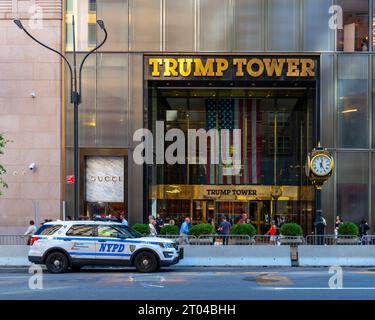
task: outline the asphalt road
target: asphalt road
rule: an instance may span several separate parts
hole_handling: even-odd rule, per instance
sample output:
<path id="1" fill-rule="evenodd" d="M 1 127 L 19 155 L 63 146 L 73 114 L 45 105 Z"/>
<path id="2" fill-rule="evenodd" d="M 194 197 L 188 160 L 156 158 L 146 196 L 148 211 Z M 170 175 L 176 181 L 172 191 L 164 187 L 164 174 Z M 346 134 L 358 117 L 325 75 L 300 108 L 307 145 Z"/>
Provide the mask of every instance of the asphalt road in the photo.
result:
<path id="1" fill-rule="evenodd" d="M 229 299 L 242 300 L 271 300 L 276 299 L 305 300 L 322 299 L 326 300 L 359 299 L 375 299 L 375 268 L 343 268 L 343 285 L 341 289 L 333 289 L 329 287 L 329 279 L 334 274 L 329 274 L 328 268 L 257 268 L 253 267 L 225 268 L 199 268 L 173 267 L 154 274 L 140 274 L 131 269 L 83 269 L 79 272 L 71 272 L 64 274 L 51 274 L 43 270 L 42 279 L 43 289 L 29 289 L 30 276 L 27 268 L 0 268 L 0 300 L 17 299 L 46 299 L 51 300 L 87 299 L 112 300 L 118 299 L 131 300 L 171 300 L 202 299 L 225 300 Z M 336 285 L 340 283 L 333 281 Z"/>

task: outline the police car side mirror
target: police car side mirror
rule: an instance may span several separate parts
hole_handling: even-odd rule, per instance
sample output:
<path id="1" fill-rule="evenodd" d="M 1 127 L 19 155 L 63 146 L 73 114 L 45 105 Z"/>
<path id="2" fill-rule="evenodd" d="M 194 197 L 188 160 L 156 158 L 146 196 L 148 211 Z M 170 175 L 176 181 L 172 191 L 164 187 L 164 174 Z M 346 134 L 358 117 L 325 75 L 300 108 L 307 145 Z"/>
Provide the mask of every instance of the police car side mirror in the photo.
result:
<path id="1" fill-rule="evenodd" d="M 117 233 L 117 238 L 124 239 L 126 239 L 126 235 L 121 233 Z"/>

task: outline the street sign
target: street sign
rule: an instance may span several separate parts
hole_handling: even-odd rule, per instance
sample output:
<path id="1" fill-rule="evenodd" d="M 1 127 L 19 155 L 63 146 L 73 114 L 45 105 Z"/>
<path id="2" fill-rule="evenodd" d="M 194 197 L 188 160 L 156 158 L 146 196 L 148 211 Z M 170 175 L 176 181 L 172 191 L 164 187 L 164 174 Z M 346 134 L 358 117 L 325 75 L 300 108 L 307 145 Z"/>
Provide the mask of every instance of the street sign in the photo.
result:
<path id="1" fill-rule="evenodd" d="M 73 175 L 68 175 L 66 178 L 66 183 L 69 184 L 74 184 L 75 182 L 75 176 Z"/>

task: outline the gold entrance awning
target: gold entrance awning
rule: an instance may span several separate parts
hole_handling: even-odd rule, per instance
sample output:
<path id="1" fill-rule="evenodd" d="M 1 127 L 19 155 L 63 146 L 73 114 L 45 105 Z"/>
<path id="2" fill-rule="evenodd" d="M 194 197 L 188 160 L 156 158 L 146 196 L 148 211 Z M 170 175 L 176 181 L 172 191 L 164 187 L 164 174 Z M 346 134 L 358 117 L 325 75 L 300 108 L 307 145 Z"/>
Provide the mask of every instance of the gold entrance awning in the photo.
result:
<path id="1" fill-rule="evenodd" d="M 243 185 L 239 186 L 231 185 L 154 185 L 151 189 L 150 198 L 164 200 L 162 199 L 188 200 L 192 199 L 209 200 L 245 201 L 256 200 L 269 200 L 273 199 L 299 201 L 297 200 L 308 201 L 312 201 L 314 198 L 314 190 L 312 186 L 278 186 L 264 185 L 260 186 L 256 185 Z"/>

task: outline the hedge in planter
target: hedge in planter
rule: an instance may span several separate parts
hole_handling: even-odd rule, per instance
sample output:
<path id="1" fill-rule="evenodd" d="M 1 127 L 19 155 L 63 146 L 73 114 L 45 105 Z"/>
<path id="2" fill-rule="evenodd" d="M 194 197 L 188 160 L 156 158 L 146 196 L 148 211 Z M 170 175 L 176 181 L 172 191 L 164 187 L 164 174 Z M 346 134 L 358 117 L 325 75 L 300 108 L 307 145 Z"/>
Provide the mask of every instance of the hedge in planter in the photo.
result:
<path id="1" fill-rule="evenodd" d="M 343 222 L 339 227 L 338 234 L 342 236 L 358 236 L 359 232 L 359 229 L 357 225 L 352 222 L 346 221 L 348 222 Z"/>
<path id="2" fill-rule="evenodd" d="M 177 226 L 175 225 L 166 225 L 161 229 L 160 234 L 163 235 L 177 235 L 179 234 L 179 230 Z"/>
<path id="3" fill-rule="evenodd" d="M 195 236 L 198 237 L 201 235 L 207 235 L 215 233 L 215 231 L 212 225 L 210 224 L 199 224 L 191 227 L 189 231 L 189 235 Z"/>
<path id="4" fill-rule="evenodd" d="M 301 236 L 303 235 L 303 231 L 300 225 L 299 225 L 295 223 L 285 223 L 287 224 L 283 224 L 280 231 L 283 236 Z"/>
<path id="5" fill-rule="evenodd" d="M 230 233 L 234 235 L 247 235 L 251 237 L 253 237 L 256 235 L 256 231 L 255 227 L 251 224 L 236 224 L 231 228 L 231 232 Z"/>
<path id="6" fill-rule="evenodd" d="M 134 224 L 132 228 L 136 231 L 142 234 L 143 235 L 148 235 L 150 233 L 149 226 L 148 224 Z"/>

